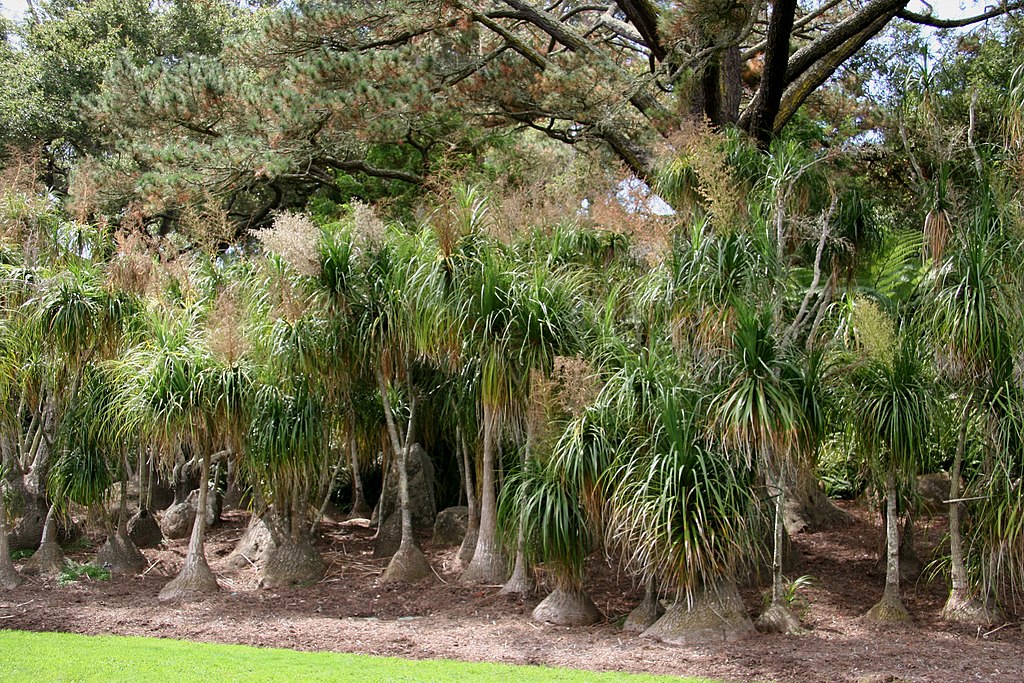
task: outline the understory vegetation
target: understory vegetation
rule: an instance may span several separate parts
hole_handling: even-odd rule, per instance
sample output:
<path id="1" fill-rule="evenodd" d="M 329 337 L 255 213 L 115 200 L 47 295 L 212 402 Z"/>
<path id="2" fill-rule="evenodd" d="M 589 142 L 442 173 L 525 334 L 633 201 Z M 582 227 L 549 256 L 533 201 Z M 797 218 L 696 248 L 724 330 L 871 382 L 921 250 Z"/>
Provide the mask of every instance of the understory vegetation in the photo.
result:
<path id="1" fill-rule="evenodd" d="M 950 588 L 944 619 L 988 627 L 1019 611 L 1024 567 L 1024 66 L 1016 4 L 1003 4 L 955 30 L 924 38 L 917 25 L 944 25 L 897 2 L 763 2 L 610 4 L 457 1 L 441 4 L 43 0 L 18 22 L 0 22 L 0 171 L 0 590 L 16 591 L 24 576 L 125 580 L 148 568 L 139 546 L 175 527 L 189 539 L 186 559 L 154 601 L 194 600 L 220 590 L 203 542 L 222 505 L 251 510 L 252 522 L 236 553 L 259 570 L 263 587 L 301 590 L 326 574 L 315 540 L 322 517 L 342 511 L 377 526 L 378 553 L 391 559 L 380 580 L 407 585 L 436 578 L 416 538 L 439 508 L 466 504 L 461 580 L 514 593 L 546 592 L 533 618 L 568 626 L 602 619 L 588 595 L 587 557 L 603 553 L 648 593 L 624 627 L 673 644 L 728 640 L 755 630 L 738 587 L 760 579 L 771 593 L 755 625 L 765 631 L 800 634 L 800 585 L 784 576 L 788 533 L 844 523 L 827 495 L 866 499 L 886 518 L 885 592 L 867 617 L 888 622 L 909 619 L 901 597 L 901 549 L 924 502 L 921 481 L 938 482 L 950 532 L 935 573 Z M 58 543 L 85 527 L 106 537 L 93 565 L 69 567 Z M 18 571 L 10 552 L 36 549 Z"/>

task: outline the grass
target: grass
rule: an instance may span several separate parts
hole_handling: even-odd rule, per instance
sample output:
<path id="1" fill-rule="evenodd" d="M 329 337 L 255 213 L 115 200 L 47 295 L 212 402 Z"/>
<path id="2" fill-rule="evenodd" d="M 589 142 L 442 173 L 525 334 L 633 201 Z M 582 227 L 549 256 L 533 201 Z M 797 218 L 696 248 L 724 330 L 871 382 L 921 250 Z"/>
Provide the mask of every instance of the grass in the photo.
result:
<path id="1" fill-rule="evenodd" d="M 138 637 L 92 636 L 58 633 L 36 633 L 0 630 L 0 681 L 131 682 L 161 683 L 212 680 L 218 683 L 244 682 L 249 683 L 293 682 L 394 681 L 424 682 L 461 681 L 571 682 L 678 683 L 701 683 L 697 680 L 663 676 L 601 673 L 542 667 L 432 660 L 417 661 L 336 653 L 312 653 L 234 645 L 223 645 Z"/>

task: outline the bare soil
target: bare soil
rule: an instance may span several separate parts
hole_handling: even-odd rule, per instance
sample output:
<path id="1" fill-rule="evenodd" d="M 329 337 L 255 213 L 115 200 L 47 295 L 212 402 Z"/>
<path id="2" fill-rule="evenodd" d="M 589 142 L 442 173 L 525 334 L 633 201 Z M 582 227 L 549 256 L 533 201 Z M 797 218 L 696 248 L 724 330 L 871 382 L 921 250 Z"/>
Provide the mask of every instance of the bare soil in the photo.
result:
<path id="1" fill-rule="evenodd" d="M 1024 633 L 1017 619 L 990 633 L 943 623 L 939 617 L 946 593 L 943 579 L 905 583 L 903 598 L 912 618 L 911 624 L 883 627 L 862 617 L 881 595 L 884 577 L 876 563 L 882 544 L 882 529 L 877 515 L 852 504 L 843 504 L 855 521 L 843 528 L 793 538 L 799 558 L 796 573 L 814 575 L 818 583 L 803 592 L 810 604 L 803 616 L 810 633 L 796 637 L 756 634 L 739 642 L 706 648 L 666 646 L 620 631 L 621 619 L 639 600 L 643 592 L 606 560 L 592 560 L 591 595 L 607 619 L 596 626 L 577 628 L 546 626 L 531 622 L 528 615 L 543 595 L 525 600 L 498 594 L 500 587 L 467 587 L 459 584 L 455 550 L 423 545 L 435 574 L 412 586 L 379 584 L 386 560 L 372 560 L 372 529 L 327 523 L 318 542 L 330 568 L 324 580 L 307 588 L 268 590 L 257 588 L 255 569 L 230 570 L 224 561 L 245 528 L 247 517 L 241 512 L 226 513 L 223 523 L 209 530 L 208 557 L 223 591 L 201 602 L 159 605 L 156 594 L 181 566 L 187 540 L 144 552 L 151 566 L 139 576 L 108 581 L 84 581 L 62 587 L 51 581 L 32 581 L 13 591 L 0 591 L 0 628 L 148 636 L 308 650 L 326 650 L 421 659 L 435 658 L 710 677 L 734 681 L 906 681 L 911 682 L 1024 681 Z M 944 533 L 944 517 L 918 522 L 918 556 L 925 561 Z M 745 590 L 744 598 L 752 616 L 762 608 L 762 590 Z M 73 560 L 87 561 L 89 552 L 68 553 Z"/>

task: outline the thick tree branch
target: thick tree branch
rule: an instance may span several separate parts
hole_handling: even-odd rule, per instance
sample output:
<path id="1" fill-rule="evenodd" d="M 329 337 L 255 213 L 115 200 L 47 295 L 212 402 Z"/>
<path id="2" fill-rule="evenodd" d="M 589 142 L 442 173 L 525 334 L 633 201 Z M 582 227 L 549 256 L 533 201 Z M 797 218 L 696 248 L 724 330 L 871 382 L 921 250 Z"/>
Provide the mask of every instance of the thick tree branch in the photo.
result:
<path id="1" fill-rule="evenodd" d="M 832 29 L 806 47 L 799 50 L 790 58 L 785 77 L 786 85 L 792 84 L 821 61 L 829 59 L 829 54 L 843 48 L 856 36 L 862 36 L 866 27 L 870 26 L 877 27 L 869 38 L 881 31 L 897 12 L 903 9 L 909 0 L 870 0 L 857 12 L 839 23 Z M 879 23 L 878 19 L 883 17 L 886 21 Z"/>
<path id="2" fill-rule="evenodd" d="M 964 27 L 1003 15 L 1018 9 L 1024 8 L 1024 2 L 1007 2 L 1003 0 L 1001 4 L 980 14 L 969 17 L 954 19 L 944 19 L 914 12 L 904 9 L 897 13 L 898 17 L 913 23 L 940 28 L 955 28 Z"/>
<path id="3" fill-rule="evenodd" d="M 813 21 L 846 0 L 831 0 L 813 11 L 806 14 L 797 19 L 793 26 L 794 35 L 799 35 L 797 32 L 805 27 Z M 766 49 L 768 40 L 766 39 L 745 49 L 742 53 L 742 58 L 746 60 L 751 58 Z"/>
<path id="4" fill-rule="evenodd" d="M 658 28 L 658 21 L 660 13 L 657 5 L 651 0 L 618 0 L 617 4 L 642 37 L 644 42 L 654 57 L 659 60 L 666 58 L 667 52 L 661 43 Z"/>
<path id="5" fill-rule="evenodd" d="M 837 48 L 829 53 L 804 72 L 803 76 L 789 85 L 783 95 L 779 110 L 773 125 L 773 133 L 777 135 L 793 116 L 806 99 L 819 87 L 847 60 L 883 29 L 894 17 L 897 10 L 893 9 L 890 13 L 881 15 Z"/>
<path id="6" fill-rule="evenodd" d="M 758 90 L 750 107 L 754 113 L 750 120 L 750 131 L 760 146 L 766 147 L 773 133 L 773 126 L 786 84 L 785 79 L 789 57 L 790 41 L 798 0 L 776 0 L 771 14 L 768 32 L 764 69 Z"/>
<path id="7" fill-rule="evenodd" d="M 424 183 L 424 178 L 416 174 L 394 169 L 375 167 L 363 160 L 343 160 L 328 156 L 322 157 L 321 161 L 334 169 L 349 172 L 359 172 L 374 177 L 400 181 L 416 185 Z"/>
<path id="8" fill-rule="evenodd" d="M 570 50 L 593 57 L 597 63 L 606 68 L 609 77 L 623 77 L 627 80 L 634 80 L 629 75 L 623 73 L 620 67 L 603 54 L 590 42 L 571 27 L 562 23 L 551 13 L 538 9 L 526 0 L 502 0 L 514 9 L 527 21 Z M 629 102 L 645 116 L 657 124 L 668 119 L 668 113 L 654 97 L 644 92 L 636 91 L 629 96 Z"/>

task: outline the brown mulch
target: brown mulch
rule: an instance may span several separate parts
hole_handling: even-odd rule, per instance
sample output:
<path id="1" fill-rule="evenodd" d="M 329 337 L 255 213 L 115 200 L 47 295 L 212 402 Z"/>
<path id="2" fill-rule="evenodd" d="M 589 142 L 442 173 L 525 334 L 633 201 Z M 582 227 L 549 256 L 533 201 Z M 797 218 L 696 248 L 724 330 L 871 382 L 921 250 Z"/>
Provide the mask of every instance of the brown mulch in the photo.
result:
<path id="1" fill-rule="evenodd" d="M 603 671 L 624 671 L 711 677 L 734 681 L 856 681 L 863 679 L 916 682 L 1024 681 L 1024 634 L 1018 619 L 991 633 L 944 624 L 939 617 L 946 591 L 942 579 L 904 583 L 904 600 L 913 620 L 909 625 L 882 626 L 861 617 L 880 596 L 885 577 L 876 563 L 883 533 L 875 514 L 845 503 L 855 522 L 842 528 L 793 538 L 799 556 L 796 573 L 814 575 L 818 583 L 804 592 L 810 602 L 803 619 L 811 632 L 798 637 L 755 634 L 739 642 L 711 647 L 671 647 L 620 632 L 616 624 L 640 596 L 629 579 L 602 561 L 592 563 L 592 596 L 609 621 L 587 629 L 543 626 L 528 620 L 537 599 L 521 600 L 499 595 L 497 588 L 460 585 L 453 550 L 423 544 L 437 575 L 414 586 L 379 586 L 378 578 L 386 561 L 372 559 L 372 530 L 326 523 L 319 545 L 329 564 L 328 577 L 313 587 L 290 590 L 262 590 L 256 586 L 255 569 L 229 570 L 223 562 L 245 527 L 246 515 L 232 511 L 209 533 L 208 555 L 224 591 L 204 601 L 170 606 L 158 604 L 156 594 L 180 566 L 187 542 L 173 541 L 165 549 L 144 551 L 152 566 L 141 576 L 104 582 L 83 581 L 63 587 L 37 581 L 12 592 L 0 592 L 0 629 L 150 636 L 308 650 L 328 650 L 421 659 L 431 658 L 547 665 Z M 920 521 L 916 540 L 922 561 L 942 538 L 944 518 Z M 761 591 L 744 592 L 752 615 L 761 607 Z M 84 562 L 90 556 L 83 551 L 71 557 Z"/>

